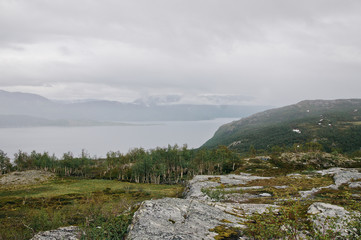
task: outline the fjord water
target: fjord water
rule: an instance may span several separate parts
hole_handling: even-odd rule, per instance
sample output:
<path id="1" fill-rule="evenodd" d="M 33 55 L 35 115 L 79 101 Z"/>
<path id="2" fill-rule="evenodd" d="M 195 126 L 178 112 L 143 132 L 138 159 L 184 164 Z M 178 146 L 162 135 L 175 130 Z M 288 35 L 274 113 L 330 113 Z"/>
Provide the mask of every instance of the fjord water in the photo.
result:
<path id="1" fill-rule="evenodd" d="M 219 119 L 200 121 L 181 121 L 159 122 L 137 122 L 130 126 L 107 126 L 85 127 L 41 127 L 19 128 L 0 128 L 0 148 L 12 158 L 14 154 L 19 150 L 30 153 L 32 151 L 54 153 L 57 157 L 61 157 L 65 153 L 70 151 L 76 156 L 80 155 L 83 149 L 87 151 L 91 156 L 104 157 L 108 151 L 118 151 L 125 153 L 133 148 L 142 147 L 145 149 L 150 149 L 158 147 L 165 147 L 169 144 L 172 145 L 177 144 L 180 146 L 187 144 L 189 148 L 197 148 L 213 136 L 214 133 L 221 125 L 238 119 L 223 118 Z"/>

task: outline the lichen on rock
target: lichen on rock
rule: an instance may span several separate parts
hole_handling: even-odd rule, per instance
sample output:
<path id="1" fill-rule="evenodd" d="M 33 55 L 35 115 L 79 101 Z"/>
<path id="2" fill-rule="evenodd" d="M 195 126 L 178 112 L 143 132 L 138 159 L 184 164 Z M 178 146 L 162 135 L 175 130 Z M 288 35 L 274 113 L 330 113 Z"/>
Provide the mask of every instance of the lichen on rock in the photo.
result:
<path id="1" fill-rule="evenodd" d="M 79 240 L 81 236 L 81 232 L 78 227 L 73 226 L 69 226 L 67 227 L 63 227 L 53 230 L 41 232 L 36 234 L 31 240 Z"/>
<path id="2" fill-rule="evenodd" d="M 133 220 L 128 237 L 129 240 L 145 240 L 150 239 L 154 240 L 167 239 L 187 239 L 192 240 L 205 239 L 214 239 L 216 233 L 209 230 L 215 228 L 221 223 L 227 227 L 238 228 L 244 227 L 239 223 L 239 218 L 224 211 L 197 200 L 170 198 L 165 198 L 163 199 L 145 201 L 134 215 Z"/>

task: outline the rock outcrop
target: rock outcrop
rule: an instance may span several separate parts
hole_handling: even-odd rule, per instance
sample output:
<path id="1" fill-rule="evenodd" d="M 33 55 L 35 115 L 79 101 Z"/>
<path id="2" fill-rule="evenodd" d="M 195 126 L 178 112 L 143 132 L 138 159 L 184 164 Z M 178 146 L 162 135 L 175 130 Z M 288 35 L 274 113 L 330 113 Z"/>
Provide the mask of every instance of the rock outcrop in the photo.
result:
<path id="1" fill-rule="evenodd" d="M 315 172 L 322 175 L 333 175 L 334 183 L 334 184 L 328 186 L 316 188 L 306 191 L 301 191 L 300 193 L 301 197 L 306 198 L 311 196 L 319 191 L 323 189 L 329 188 L 337 190 L 341 185 L 345 184 L 349 186 L 351 188 L 356 188 L 361 187 L 361 182 L 353 182 L 351 181 L 357 180 L 361 180 L 361 173 L 358 169 L 336 168 L 329 168 L 331 169 L 322 170 Z"/>
<path id="2" fill-rule="evenodd" d="M 209 230 L 221 225 L 221 224 L 230 227 L 235 227 L 242 228 L 243 226 L 238 223 L 240 219 L 237 217 L 227 213 L 224 211 L 197 200 L 185 199 L 164 198 L 164 199 L 145 201 L 134 215 L 133 222 L 130 228 L 128 239 L 137 240 L 150 240 L 185 239 L 189 240 L 208 239 L 214 239 L 215 233 Z"/>
<path id="3" fill-rule="evenodd" d="M 187 199 L 210 200 L 212 199 L 206 194 L 201 190 L 207 189 L 211 189 L 217 187 L 221 185 L 227 186 L 226 191 L 239 190 L 243 187 L 239 187 L 239 185 L 242 185 L 254 180 L 261 179 L 269 179 L 269 177 L 263 177 L 255 176 L 246 173 L 242 173 L 238 175 L 233 174 L 225 175 L 196 175 L 193 179 L 189 181 L 187 188 L 185 191 L 184 196 Z M 260 187 L 255 187 L 258 188 Z"/>
<path id="4" fill-rule="evenodd" d="M 245 219 L 256 212 L 261 214 L 269 210 L 281 212 L 282 207 L 271 204 L 260 204 L 273 202 L 277 204 L 290 199 L 277 199 L 272 191 L 266 192 L 267 188 L 249 182 L 260 179 L 262 180 L 271 178 L 242 173 L 238 175 L 233 174 L 227 175 L 207 175 L 195 176 L 189 183 L 183 195 L 184 199 L 174 198 L 168 198 L 144 201 L 134 215 L 132 223 L 129 228 L 128 240 L 168 240 L 214 239 L 219 233 L 213 229 L 226 229 L 237 233 L 236 237 L 241 237 Z M 355 215 L 339 206 L 318 202 L 311 205 L 308 209 L 309 219 L 313 224 L 315 229 L 322 233 L 331 228 L 346 237 L 346 225 Z M 332 175 L 335 184 L 300 192 L 301 196 L 308 197 L 323 188 L 337 189 L 345 183 L 348 187 L 358 187 L 361 182 L 354 182 L 361 179 L 361 173 L 356 169 L 333 168 L 315 172 L 321 175 Z M 55 230 L 39 233 L 31 239 L 36 240 L 41 240 L 45 239 L 56 240 L 60 239 L 69 240 L 79 239 L 80 231 L 77 227 L 68 227 Z M 272 186 L 276 189 L 288 189 L 287 185 Z M 302 179 L 300 174 L 294 174 L 289 176 Z M 312 179 L 312 175 L 306 175 L 305 179 Z"/>
<path id="5" fill-rule="evenodd" d="M 30 240 L 79 240 L 81 236 L 81 232 L 78 227 L 73 226 L 69 226 L 67 227 L 63 227 L 53 230 L 38 233 Z"/>
<path id="6" fill-rule="evenodd" d="M 0 186 L 2 185 L 6 186 L 13 185 L 24 185 L 40 183 L 48 180 L 56 176 L 55 175 L 55 174 L 50 172 L 39 170 L 28 170 L 26 171 L 18 171 L 10 173 L 3 175 L 0 179 Z"/>
<path id="7" fill-rule="evenodd" d="M 212 231 L 215 227 L 231 228 L 240 230 L 245 227 L 242 224 L 243 216 L 253 214 L 257 212 L 262 213 L 271 208 L 278 208 L 274 205 L 264 204 L 242 204 L 241 202 L 252 198 L 269 197 L 268 194 L 261 195 L 243 194 L 234 193 L 234 191 L 240 191 L 250 189 L 262 189 L 262 186 L 248 187 L 242 187 L 240 186 L 253 180 L 262 179 L 269 179 L 265 177 L 254 176 L 243 173 L 239 175 L 204 175 L 196 176 L 190 181 L 184 194 L 184 199 L 164 198 L 166 199 L 152 200 L 143 202 L 139 210 L 135 213 L 128 237 L 129 240 L 152 239 L 209 239 L 213 239 L 218 234 Z M 212 191 L 216 192 L 221 191 L 222 197 L 215 199 L 210 196 Z M 223 188 L 221 190 L 217 187 Z"/>
<path id="8" fill-rule="evenodd" d="M 352 159 L 347 158 L 341 155 L 336 156 L 329 153 L 318 153 L 316 152 L 312 153 L 308 152 L 308 153 L 303 152 L 300 153 L 282 153 L 279 159 L 279 161 L 293 165 L 299 165 L 314 166 L 318 168 L 319 169 L 324 169 L 333 167 L 338 166 L 350 166 L 352 165 L 356 162 Z"/>
<path id="9" fill-rule="evenodd" d="M 314 223 L 314 228 L 321 233 L 325 233 L 329 230 L 332 229 L 338 233 L 342 236 L 346 236 L 348 232 L 347 231 L 347 225 L 352 219 L 351 213 L 340 206 L 319 202 L 313 204 L 308 208 L 308 212 L 310 220 Z"/>
<path id="10" fill-rule="evenodd" d="M 342 184 L 345 184 L 350 185 L 352 180 L 360 180 L 361 178 L 361 171 L 360 173 L 357 169 L 337 168 L 332 168 L 324 170 L 318 171 L 316 172 L 319 173 L 323 175 L 333 175 L 333 177 L 335 184 L 331 186 L 330 187 L 334 189 L 338 189 Z"/>
<path id="11" fill-rule="evenodd" d="M 255 176 L 248 174 L 242 173 L 238 175 L 233 174 L 229 175 L 206 175 L 196 176 L 189 182 L 184 194 L 184 199 L 174 199 L 170 198 L 155 200 L 145 201 L 136 213 L 135 213 L 128 237 L 129 240 L 152 239 L 213 239 L 217 234 L 211 230 L 220 226 L 225 228 L 238 229 L 240 239 L 248 239 L 242 236 L 242 231 L 245 227 L 243 224 L 246 217 L 256 213 L 263 213 L 271 210 L 276 212 L 280 210 L 280 206 L 269 204 L 263 204 L 249 203 L 250 201 L 259 202 L 266 200 L 278 203 L 288 199 L 273 199 L 274 196 L 268 192 L 262 192 L 263 186 L 249 184 L 246 186 L 243 186 L 251 181 L 259 179 L 270 179 L 265 177 Z M 327 222 L 331 218 L 337 218 L 336 227 L 334 230 L 339 232 L 344 235 L 346 231 L 344 225 L 350 219 L 350 213 L 342 207 L 324 203 L 314 203 L 309 207 L 308 211 L 315 228 L 321 232 L 327 230 L 329 226 Z M 333 168 L 316 172 L 316 174 L 327 175 L 332 175 L 335 183 L 331 185 L 302 192 L 301 195 L 309 196 L 324 188 L 332 188 L 336 189 L 343 184 L 350 186 L 359 183 L 353 181 L 361 178 L 361 173 L 356 169 Z M 273 187 L 276 189 L 286 189 L 290 186 L 283 185 Z M 304 177 L 311 179 L 315 173 Z M 305 175 L 298 175 L 292 174 L 297 178 Z M 300 233 L 300 239 L 306 238 Z"/>

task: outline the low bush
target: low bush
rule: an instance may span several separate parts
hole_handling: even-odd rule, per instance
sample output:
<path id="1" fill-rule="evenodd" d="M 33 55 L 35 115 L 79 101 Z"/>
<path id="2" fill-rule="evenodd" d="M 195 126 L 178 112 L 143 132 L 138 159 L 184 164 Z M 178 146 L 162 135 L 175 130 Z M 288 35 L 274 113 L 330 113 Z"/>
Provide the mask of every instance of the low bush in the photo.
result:
<path id="1" fill-rule="evenodd" d="M 277 208 L 269 208 L 266 212 L 261 214 L 257 213 L 247 216 L 247 220 L 243 223 L 248 227 L 244 231 L 245 234 L 252 239 L 300 239 L 299 235 L 307 231 L 309 226 L 305 217 L 305 205 L 299 201 L 295 201 L 284 206 Z"/>

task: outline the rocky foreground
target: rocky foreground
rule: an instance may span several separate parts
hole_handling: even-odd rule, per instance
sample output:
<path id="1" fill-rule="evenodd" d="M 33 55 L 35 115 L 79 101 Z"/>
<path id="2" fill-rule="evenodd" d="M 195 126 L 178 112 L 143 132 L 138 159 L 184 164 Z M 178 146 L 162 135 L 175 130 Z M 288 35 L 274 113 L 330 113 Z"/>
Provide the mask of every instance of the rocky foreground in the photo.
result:
<path id="1" fill-rule="evenodd" d="M 361 174 L 358 169 L 332 168 L 327 170 L 317 171 L 307 174 L 293 174 L 280 178 L 261 177 L 243 173 L 239 174 L 223 175 L 216 176 L 206 175 L 196 176 L 189 182 L 182 199 L 174 198 L 167 198 L 155 200 L 150 200 L 143 202 L 134 216 L 127 239 L 131 240 L 164 239 L 175 240 L 190 239 L 249 239 L 242 233 L 246 227 L 244 223 L 248 216 L 257 213 L 263 213 L 269 211 L 277 211 L 281 202 L 289 200 L 274 195 L 293 190 L 292 182 L 307 182 L 309 185 L 300 185 L 297 196 L 293 200 L 301 200 L 311 199 L 320 191 L 331 190 L 336 191 L 340 188 L 361 188 Z M 307 213 L 315 228 L 322 232 L 327 231 L 330 217 L 338 220 L 332 226 L 344 237 L 346 233 L 344 225 L 360 213 L 353 213 L 340 206 L 322 202 L 314 202 L 308 207 Z M 53 231 L 40 233 L 32 239 L 77 239 L 77 231 L 72 232 L 66 231 L 64 236 L 64 229 L 60 229 L 57 236 Z M 232 236 L 232 231 L 237 231 L 237 238 L 220 238 L 220 231 L 225 231 L 224 236 Z M 298 233 L 298 239 L 305 239 L 304 233 Z M 317 187 L 312 187 L 311 183 L 318 183 Z M 326 181 L 328 176 L 330 180 Z"/>
<path id="2" fill-rule="evenodd" d="M 184 194 L 184 199 L 165 199 L 145 201 L 136 213 L 133 220 L 128 238 L 132 240 L 149 239 L 214 239 L 217 235 L 216 229 L 220 227 L 224 229 L 240 229 L 240 233 L 246 227 L 243 223 L 246 216 L 256 213 L 262 213 L 271 209 L 277 210 L 278 205 L 274 204 L 252 203 L 253 202 L 262 202 L 262 199 L 270 199 L 274 198 L 264 186 L 243 186 L 253 181 L 258 180 L 269 180 L 270 178 L 255 176 L 248 174 L 242 173 L 239 175 L 197 176 L 189 182 L 188 186 Z M 301 192 L 301 198 L 310 198 L 319 190 L 328 188 L 333 189 L 337 189 L 343 184 L 353 187 L 360 187 L 361 182 L 354 182 L 361 179 L 361 173 L 356 169 L 333 168 L 313 173 L 319 175 L 333 175 L 334 184 Z M 315 216 L 312 220 L 315 227 L 324 228 L 326 219 L 332 217 L 338 218 L 339 224 L 337 227 L 340 232 L 344 231 L 342 225 L 345 219 L 349 218 L 350 212 L 346 211 L 343 207 L 320 202 L 316 202 L 309 206 L 308 214 Z M 311 175 L 302 176 L 295 174 L 288 177 L 293 178 L 312 178 Z M 285 185 L 273 186 L 274 189 L 284 189 L 292 187 Z M 238 239 L 247 239 L 244 235 Z M 302 238 L 301 232 L 299 237 Z"/>

